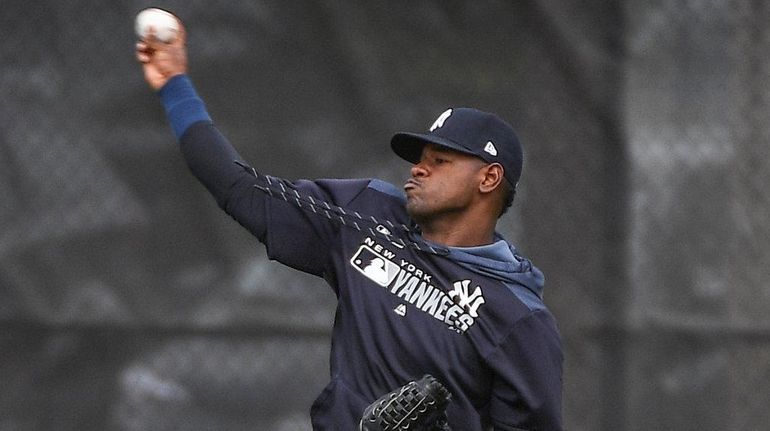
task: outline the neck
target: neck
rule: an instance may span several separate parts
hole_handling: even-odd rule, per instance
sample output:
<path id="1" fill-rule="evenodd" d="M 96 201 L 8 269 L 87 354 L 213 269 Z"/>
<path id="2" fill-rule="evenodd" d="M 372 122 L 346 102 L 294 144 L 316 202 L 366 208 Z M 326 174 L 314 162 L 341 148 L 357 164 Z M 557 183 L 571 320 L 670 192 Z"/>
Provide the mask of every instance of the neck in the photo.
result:
<path id="1" fill-rule="evenodd" d="M 495 222 L 484 222 L 464 220 L 460 221 L 456 221 L 444 219 L 425 221 L 419 224 L 422 231 L 422 237 L 427 240 L 437 244 L 452 247 L 470 247 L 490 244 L 494 242 L 494 238 Z"/>

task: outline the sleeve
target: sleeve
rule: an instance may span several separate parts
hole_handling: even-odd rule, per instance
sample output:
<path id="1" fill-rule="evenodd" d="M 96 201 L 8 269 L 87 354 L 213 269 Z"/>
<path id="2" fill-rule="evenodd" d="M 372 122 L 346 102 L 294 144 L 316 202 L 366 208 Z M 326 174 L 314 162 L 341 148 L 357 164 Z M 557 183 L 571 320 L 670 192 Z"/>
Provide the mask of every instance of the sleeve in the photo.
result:
<path id="1" fill-rule="evenodd" d="M 213 124 L 202 101 L 197 95 L 189 79 L 184 74 L 171 79 L 159 92 L 167 117 L 180 144 L 180 149 L 187 164 L 193 174 L 209 191 L 223 210 L 255 236 L 265 245 L 271 258 L 292 267 L 322 277 L 327 269 L 336 227 L 327 219 L 315 216 L 289 202 L 274 198 L 256 188 L 259 180 L 251 171 L 236 163 L 243 160 L 235 149 Z M 274 179 L 304 194 L 322 200 L 333 200 L 327 189 L 312 181 L 300 181 L 296 183 Z"/>
<path id="2" fill-rule="evenodd" d="M 494 374 L 494 378 L 490 408 L 490 414 L 495 431 L 537 430 L 562 431 L 562 372 L 563 358 L 560 339 L 552 316 L 545 310 L 538 310 L 517 322 L 513 330 L 493 353 L 487 357 L 487 361 Z"/>

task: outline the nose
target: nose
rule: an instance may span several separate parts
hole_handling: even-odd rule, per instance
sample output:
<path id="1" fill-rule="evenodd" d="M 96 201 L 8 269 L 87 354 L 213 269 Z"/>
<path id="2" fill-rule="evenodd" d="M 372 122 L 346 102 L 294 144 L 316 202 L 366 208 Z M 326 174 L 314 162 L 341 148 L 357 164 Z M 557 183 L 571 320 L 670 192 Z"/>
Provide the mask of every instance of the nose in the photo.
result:
<path id="1" fill-rule="evenodd" d="M 427 176 L 428 172 L 426 166 L 425 166 L 423 161 L 414 164 L 411 169 L 410 172 L 412 176 L 416 178 L 421 177 Z"/>

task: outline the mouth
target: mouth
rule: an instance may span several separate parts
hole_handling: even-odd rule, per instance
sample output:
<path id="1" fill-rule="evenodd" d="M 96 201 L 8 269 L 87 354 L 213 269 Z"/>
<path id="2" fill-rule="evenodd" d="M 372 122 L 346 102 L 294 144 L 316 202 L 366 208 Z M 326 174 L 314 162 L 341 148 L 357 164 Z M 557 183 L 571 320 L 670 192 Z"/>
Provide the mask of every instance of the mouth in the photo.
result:
<path id="1" fill-rule="evenodd" d="M 403 187 L 405 191 L 409 191 L 418 187 L 420 187 L 420 183 L 416 180 L 413 178 L 409 178 L 406 182 Z"/>

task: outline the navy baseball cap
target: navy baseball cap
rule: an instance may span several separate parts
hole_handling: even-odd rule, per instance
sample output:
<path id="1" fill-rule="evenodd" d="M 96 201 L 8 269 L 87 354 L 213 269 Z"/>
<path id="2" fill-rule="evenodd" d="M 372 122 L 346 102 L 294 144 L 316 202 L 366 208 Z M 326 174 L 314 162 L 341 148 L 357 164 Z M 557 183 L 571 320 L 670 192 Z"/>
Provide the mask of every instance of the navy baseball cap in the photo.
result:
<path id="1" fill-rule="evenodd" d="M 398 156 L 414 164 L 420 161 L 423 145 L 431 143 L 478 157 L 489 163 L 498 163 L 503 167 L 505 177 L 515 189 L 521 175 L 523 160 L 522 148 L 518 138 L 512 127 L 496 115 L 471 108 L 450 108 L 443 112 L 433 124 L 426 134 L 402 132 L 395 134 L 391 140 L 391 147 Z"/>

